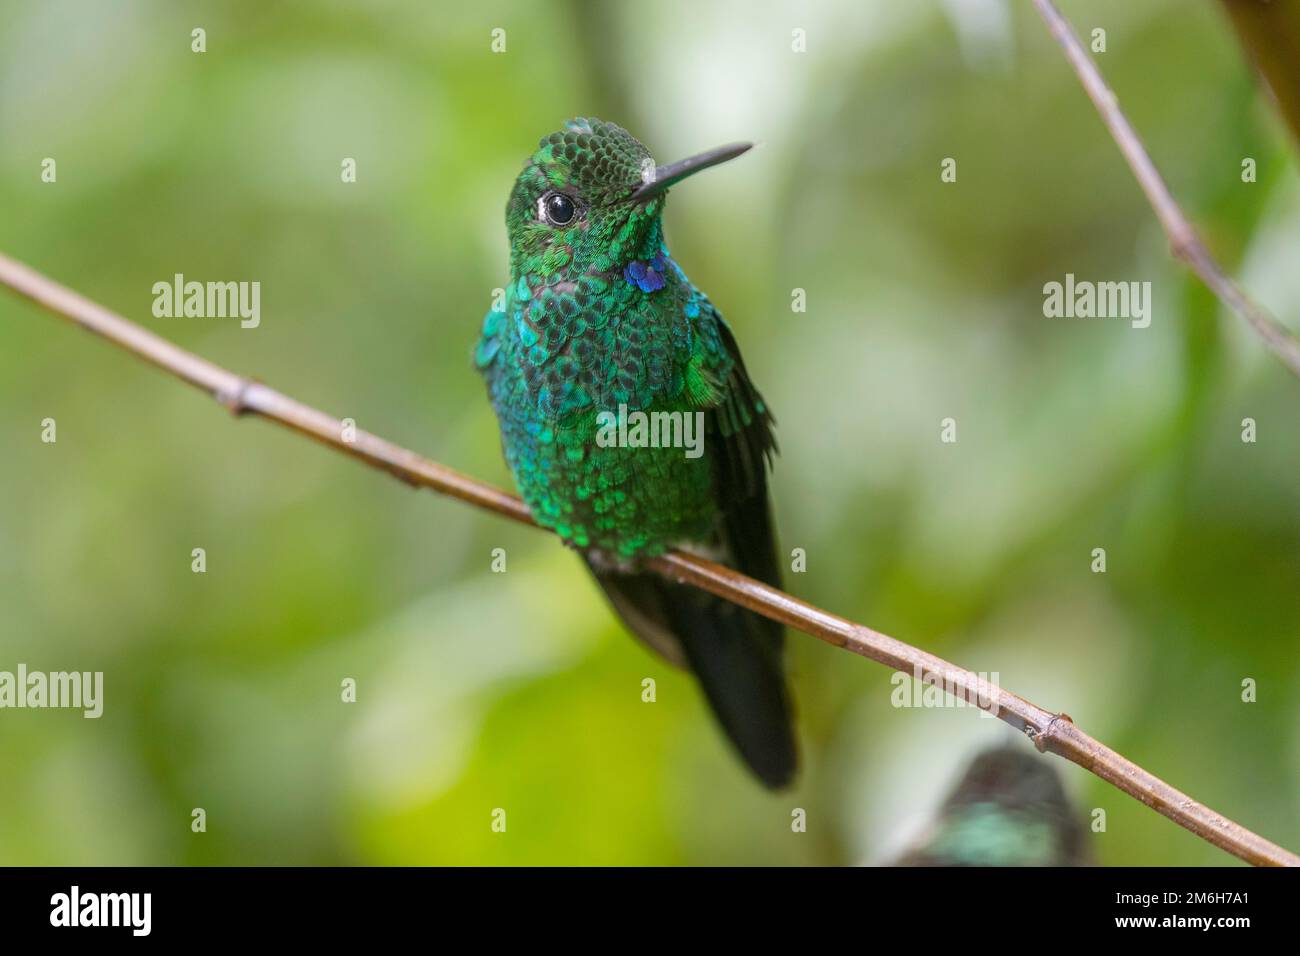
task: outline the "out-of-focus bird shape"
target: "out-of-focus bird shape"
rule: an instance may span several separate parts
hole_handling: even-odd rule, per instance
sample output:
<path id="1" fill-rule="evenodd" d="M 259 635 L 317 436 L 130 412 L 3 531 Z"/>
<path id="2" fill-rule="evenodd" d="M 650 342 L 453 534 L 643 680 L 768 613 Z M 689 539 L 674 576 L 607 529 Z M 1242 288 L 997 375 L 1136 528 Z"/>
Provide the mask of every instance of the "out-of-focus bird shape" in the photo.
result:
<path id="1" fill-rule="evenodd" d="M 1085 819 L 1070 800 L 1049 760 L 1017 747 L 1005 746 L 980 752 L 940 808 L 938 814 L 914 846 L 891 864 L 897 866 L 1089 866 L 1094 864 Z"/>

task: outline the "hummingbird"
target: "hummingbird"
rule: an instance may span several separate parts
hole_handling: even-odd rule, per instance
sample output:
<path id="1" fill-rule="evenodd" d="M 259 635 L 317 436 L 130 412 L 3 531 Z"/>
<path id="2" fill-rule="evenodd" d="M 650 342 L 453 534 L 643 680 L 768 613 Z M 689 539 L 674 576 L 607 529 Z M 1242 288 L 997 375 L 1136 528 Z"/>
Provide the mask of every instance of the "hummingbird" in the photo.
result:
<path id="1" fill-rule="evenodd" d="M 1006 746 L 987 749 L 975 757 L 938 812 L 935 820 L 912 848 L 892 864 L 896 866 L 964 867 L 969 866 L 1093 866 L 1085 820 L 1069 798 L 1058 776 L 1045 758 L 1020 748 Z"/>
<path id="2" fill-rule="evenodd" d="M 778 588 L 781 584 L 766 476 L 776 450 L 771 412 L 748 375 L 733 333 L 707 296 L 692 284 L 665 245 L 662 217 L 668 189 L 688 176 L 742 155 L 752 144 L 730 144 L 661 166 L 638 140 L 615 123 L 580 117 L 542 139 L 514 183 L 506 208 L 511 281 L 485 318 L 474 356 L 499 423 L 504 456 L 531 515 L 582 556 L 618 616 L 653 652 L 693 673 L 725 734 L 756 777 L 771 789 L 789 785 L 798 769 L 791 703 L 784 671 L 784 631 L 777 622 L 644 569 L 645 560 L 677 547 L 709 557 Z M 638 412 L 653 422 L 701 424 L 698 454 L 670 442 L 617 440 Z M 617 435 L 609 422 L 620 415 Z"/>

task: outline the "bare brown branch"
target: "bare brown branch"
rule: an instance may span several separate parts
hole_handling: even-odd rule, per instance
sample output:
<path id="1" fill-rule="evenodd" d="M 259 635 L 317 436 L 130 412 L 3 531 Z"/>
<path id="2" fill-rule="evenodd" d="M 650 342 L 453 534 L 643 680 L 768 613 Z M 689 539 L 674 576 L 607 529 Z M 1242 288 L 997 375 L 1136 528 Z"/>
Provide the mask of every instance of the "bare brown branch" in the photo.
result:
<path id="1" fill-rule="evenodd" d="M 1174 255 L 1184 261 L 1227 307 L 1236 312 L 1294 374 L 1300 377 L 1300 341 L 1268 312 L 1248 297 L 1218 264 L 1172 196 L 1137 134 L 1118 105 L 1118 98 L 1110 88 L 1069 23 L 1050 0 L 1032 0 L 1057 40 L 1152 206 L 1169 240 Z"/>
<path id="2" fill-rule="evenodd" d="M 1038 749 L 1067 758 L 1216 846 L 1256 865 L 1300 865 L 1299 857 L 1205 807 L 1079 730 L 1068 716 L 1043 709 L 933 655 L 810 604 L 721 565 L 676 550 L 653 560 L 653 569 L 671 579 L 698 587 L 833 645 L 957 692 L 966 702 L 988 702 L 987 709 L 1034 740 Z M 235 413 L 258 415 L 385 471 L 413 485 L 426 487 L 519 522 L 534 523 L 520 499 L 360 429 L 353 440 L 345 441 L 342 421 L 190 353 L 19 263 L 0 254 L 0 284 L 202 390 Z"/>

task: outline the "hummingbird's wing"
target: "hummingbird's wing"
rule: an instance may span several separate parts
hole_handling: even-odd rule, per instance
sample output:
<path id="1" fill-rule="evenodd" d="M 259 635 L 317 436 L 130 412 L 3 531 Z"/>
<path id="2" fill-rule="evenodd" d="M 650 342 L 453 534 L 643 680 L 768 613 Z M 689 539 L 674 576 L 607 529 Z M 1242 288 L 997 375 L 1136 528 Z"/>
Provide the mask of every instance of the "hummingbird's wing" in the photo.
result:
<path id="1" fill-rule="evenodd" d="M 781 582 L 767 483 L 767 470 L 778 450 L 773 432 L 774 418 L 749 376 L 734 337 L 726 323 L 718 316 L 720 338 L 735 363 L 723 401 L 706 416 L 706 447 L 714 466 L 714 495 L 723 517 L 721 538 L 737 569 L 779 589 Z M 782 633 L 781 625 L 760 616 L 778 638 Z"/>
<path id="2" fill-rule="evenodd" d="M 783 661 L 784 632 L 780 624 L 707 593 L 648 573 L 629 573 L 592 566 L 592 570 L 618 612 L 640 638 L 675 662 L 685 662 L 699 681 L 721 726 L 754 773 L 769 787 L 783 787 L 792 781 L 798 761 Z M 766 469 L 776 446 L 772 433 L 773 418 L 748 376 L 735 340 L 725 323 L 715 315 L 721 339 L 735 363 L 720 402 L 706 413 L 706 451 L 713 468 L 713 491 L 720 519 L 714 547 L 723 563 L 776 587 L 781 586 L 767 488 Z"/>
<path id="3" fill-rule="evenodd" d="M 694 601 L 680 609 L 678 635 L 691 668 L 699 680 L 721 724 L 754 771 L 771 787 L 789 784 L 798 766 L 792 713 L 784 667 L 784 629 L 779 623 L 697 590 Z M 725 564 L 774 587 L 782 587 L 767 482 L 767 469 L 776 450 L 772 415 L 748 375 L 736 341 L 721 316 L 716 317 L 720 338 L 735 362 L 723 400 L 706 418 L 706 452 L 713 463 L 714 495 L 720 514 L 719 543 Z"/>

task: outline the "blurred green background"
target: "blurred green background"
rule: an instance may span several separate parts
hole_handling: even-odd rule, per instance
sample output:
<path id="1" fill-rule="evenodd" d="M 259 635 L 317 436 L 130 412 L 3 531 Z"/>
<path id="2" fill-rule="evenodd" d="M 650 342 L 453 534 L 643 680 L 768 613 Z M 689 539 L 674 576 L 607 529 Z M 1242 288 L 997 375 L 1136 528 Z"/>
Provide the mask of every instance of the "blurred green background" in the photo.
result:
<path id="1" fill-rule="evenodd" d="M 494 419 L 468 357 L 493 289 L 507 280 L 503 204 L 524 157 L 568 116 L 595 115 L 626 125 L 662 162 L 738 138 L 759 142 L 751 155 L 674 189 L 665 223 L 673 255 L 729 319 L 778 418 L 777 521 L 784 549 L 805 548 L 808 570 L 787 580 L 789 591 L 976 670 L 998 672 L 1003 687 L 1058 710 L 1151 771 L 1269 838 L 1300 848 L 1300 384 L 1173 262 L 1152 213 L 1057 48 L 1027 4 L 995 1 L 790 3 L 221 2 L 6 2 L 0 5 L 0 249 L 192 350 L 476 476 L 508 486 Z M 805 768 L 793 793 L 765 794 L 732 758 L 691 682 L 624 635 L 578 561 L 549 537 L 399 483 L 259 421 L 236 421 L 206 398 L 6 293 L 0 300 L 0 669 L 103 670 L 104 717 L 65 711 L 0 711 L 0 864 L 829 864 L 883 860 L 916 833 L 974 751 L 1014 735 L 970 710 L 892 708 L 890 671 L 795 634 L 789 641 Z M 1300 192 L 1292 144 L 1252 78 L 1222 11 L 1208 2 L 1065 2 L 1079 32 L 1107 29 L 1101 64 L 1158 164 L 1215 251 L 1281 320 L 1300 327 Z M 1092 845 L 1101 864 L 1225 864 L 1230 858 L 1063 760 L 1058 763 L 1082 811 L 1107 811 Z M 1092 280 L 1151 280 L 1153 324 L 1044 318 L 1042 285 L 1070 273 Z M 236 319 L 154 319 L 151 286 L 179 272 L 192 279 L 261 281 L 261 327 L 241 330 Z M 958 159 L 958 182 L 940 183 L 942 158 Z M 506 548 L 508 573 L 490 573 L 491 549 Z M 1242 157 L 1257 159 L 1259 182 L 1241 182 Z M 938 441 L 944 417 L 957 420 L 957 444 Z M 340 702 L 342 678 L 358 680 L 358 702 Z M 358 182 L 340 182 L 342 158 L 357 159 Z M 190 52 L 192 28 L 207 30 L 207 53 Z M 207 810 L 207 833 L 190 832 L 193 807 Z M 57 183 L 40 182 L 43 158 L 57 159 Z M 57 419 L 57 444 L 40 442 L 45 417 Z M 1240 441 L 1244 417 L 1258 421 L 1258 442 Z M 207 549 L 207 573 L 191 573 L 194 547 Z M 1107 573 L 1090 572 L 1095 547 L 1107 549 Z M 807 810 L 807 833 L 790 831 L 794 807 Z M 658 681 L 657 703 L 640 701 L 645 677 Z M 807 53 L 791 52 L 792 29 L 806 29 Z M 792 289 L 806 289 L 807 312 L 791 312 Z M 1258 702 L 1241 702 L 1243 679 L 1257 681 Z M 506 53 L 491 53 L 492 29 L 506 30 Z"/>

